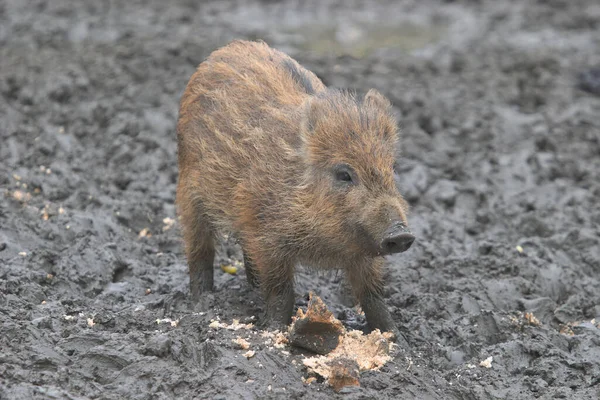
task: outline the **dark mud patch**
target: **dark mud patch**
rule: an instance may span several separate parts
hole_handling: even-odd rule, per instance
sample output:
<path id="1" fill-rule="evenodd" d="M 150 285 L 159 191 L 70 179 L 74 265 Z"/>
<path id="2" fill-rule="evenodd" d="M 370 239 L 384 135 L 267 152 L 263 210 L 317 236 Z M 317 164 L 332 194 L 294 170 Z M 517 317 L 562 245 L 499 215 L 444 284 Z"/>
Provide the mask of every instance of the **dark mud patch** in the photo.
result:
<path id="1" fill-rule="evenodd" d="M 600 98 L 594 93 L 595 75 L 579 75 L 600 65 L 600 13 L 596 1 L 506 2 L 355 2 L 146 2 L 38 1 L 4 0 L 0 10 L 0 399 L 132 399 L 373 398 L 457 399 L 598 398 L 600 379 L 600 206 Z M 379 371 L 362 373 L 359 388 L 344 388 L 338 396 L 323 382 L 304 383 L 299 351 L 279 346 L 256 330 L 209 329 L 210 320 L 248 324 L 263 311 L 260 296 L 246 285 L 243 269 L 233 276 L 217 269 L 216 292 L 204 299 L 209 311 L 200 314 L 189 302 L 186 269 L 173 202 L 177 175 L 175 126 L 179 98 L 193 69 L 216 47 L 236 37 L 261 38 L 291 54 L 330 85 L 365 91 L 373 86 L 391 97 L 404 134 L 401 168 L 404 193 L 412 205 L 410 221 L 418 240 L 408 253 L 390 259 L 385 296 L 408 344 Z M 305 308 L 307 291 L 314 290 L 348 328 L 365 328 L 345 293 L 340 275 L 299 272 L 296 305 Z M 333 36 L 325 37 L 318 49 L 305 46 L 309 20 L 331 23 Z M 381 19 L 383 32 L 400 12 L 405 25 L 387 36 L 403 40 L 373 40 L 373 22 Z M 225 266 L 241 260 L 239 250 L 227 242 L 220 247 L 217 262 Z M 247 358 L 233 341 L 240 335 L 256 354 Z M 411 39 L 406 26 L 418 26 Z"/>

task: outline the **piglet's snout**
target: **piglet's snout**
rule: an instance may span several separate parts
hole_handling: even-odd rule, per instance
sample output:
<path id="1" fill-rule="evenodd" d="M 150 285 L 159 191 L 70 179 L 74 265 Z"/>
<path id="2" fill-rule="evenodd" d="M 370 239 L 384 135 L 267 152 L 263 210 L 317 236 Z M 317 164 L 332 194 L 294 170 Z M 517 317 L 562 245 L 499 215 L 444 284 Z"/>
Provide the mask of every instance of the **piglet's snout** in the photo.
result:
<path id="1" fill-rule="evenodd" d="M 385 255 L 403 252 L 409 249 L 415 240 L 415 236 L 411 233 L 408 230 L 403 224 L 395 224 L 385 234 L 380 246 L 381 254 Z"/>

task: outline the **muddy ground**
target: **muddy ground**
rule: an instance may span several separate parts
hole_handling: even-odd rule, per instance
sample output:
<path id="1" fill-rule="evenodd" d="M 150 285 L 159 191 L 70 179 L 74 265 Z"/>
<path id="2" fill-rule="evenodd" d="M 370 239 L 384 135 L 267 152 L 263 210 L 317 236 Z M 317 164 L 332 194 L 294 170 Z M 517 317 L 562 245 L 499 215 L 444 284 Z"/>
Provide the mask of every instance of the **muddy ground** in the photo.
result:
<path id="1" fill-rule="evenodd" d="M 592 70 L 600 66 L 600 4 L 596 1 L 524 1 L 370 2 L 141 1 L 0 0 L 0 399 L 264 399 L 268 398 L 429 399 L 594 399 L 600 394 L 600 160 L 600 72 Z M 261 38 L 290 54 L 332 86 L 353 88 L 361 93 L 374 86 L 392 99 L 404 134 L 402 165 L 404 193 L 412 206 L 410 221 L 418 239 L 409 252 L 389 258 L 386 298 L 407 341 L 380 371 L 363 373 L 360 386 L 336 394 L 323 382 L 303 383 L 302 355 L 297 349 L 272 347 L 257 331 L 209 330 L 210 320 L 251 322 L 263 312 L 261 297 L 248 287 L 241 266 L 236 276 L 223 273 L 219 267 L 239 261 L 239 249 L 227 243 L 218 250 L 216 287 L 209 312 L 199 313 L 189 301 L 186 268 L 174 206 L 177 171 L 175 129 L 179 98 L 194 68 L 214 49 L 234 38 Z M 308 291 L 315 290 L 347 326 L 365 327 L 344 294 L 341 275 L 299 272 L 296 304 L 304 308 Z M 255 356 L 247 360 L 231 341 L 238 336 L 249 337 Z M 479 364 L 492 356 L 491 369 Z"/>

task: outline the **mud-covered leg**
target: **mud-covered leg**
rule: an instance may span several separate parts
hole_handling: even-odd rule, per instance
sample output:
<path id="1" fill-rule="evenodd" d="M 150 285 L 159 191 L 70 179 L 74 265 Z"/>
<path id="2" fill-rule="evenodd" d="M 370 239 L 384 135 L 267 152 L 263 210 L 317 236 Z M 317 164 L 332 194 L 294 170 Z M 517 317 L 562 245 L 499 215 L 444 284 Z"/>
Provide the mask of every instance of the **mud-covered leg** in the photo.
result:
<path id="1" fill-rule="evenodd" d="M 214 235 L 210 223 L 203 214 L 203 211 L 200 206 L 189 199 L 188 194 L 185 190 L 178 188 L 177 198 L 178 202 L 189 272 L 190 282 L 190 289 L 192 300 L 197 303 L 200 300 L 202 293 L 213 290 L 214 275 L 214 270 L 213 266 L 215 254 L 214 241 Z"/>
<path id="2" fill-rule="evenodd" d="M 198 302 L 202 293 L 213 290 L 214 276 L 214 268 L 213 268 L 215 253 L 213 234 L 207 229 L 204 221 L 198 221 L 194 227 L 189 239 L 186 239 L 187 247 L 186 253 L 187 253 L 190 282 L 190 288 L 192 300 Z"/>
<path id="3" fill-rule="evenodd" d="M 255 287 L 255 288 L 259 286 L 259 281 L 255 266 L 254 265 L 252 261 L 247 255 L 245 251 L 243 253 L 243 257 L 245 272 L 246 272 L 247 282 L 251 285 L 249 286 Z"/>
<path id="4" fill-rule="evenodd" d="M 281 329 L 290 324 L 295 302 L 294 283 L 294 265 L 285 261 L 279 260 L 274 260 L 267 256 L 257 255 L 256 257 L 251 256 L 255 263 L 258 280 L 266 302 L 265 307 L 264 324 L 279 329 Z"/>
<path id="5" fill-rule="evenodd" d="M 276 328 L 280 329 L 290 324 L 295 302 L 295 298 L 293 280 L 289 280 L 276 285 L 265 285 L 266 307 L 265 319 L 268 324 Z"/>
<path id="6" fill-rule="evenodd" d="M 392 332 L 397 339 L 401 337 L 395 322 L 394 322 L 382 297 L 383 291 L 383 280 L 381 275 L 382 261 L 376 259 L 365 265 L 358 265 L 348 270 L 348 277 L 354 293 L 357 297 L 371 329 L 378 329 L 383 332 Z"/>

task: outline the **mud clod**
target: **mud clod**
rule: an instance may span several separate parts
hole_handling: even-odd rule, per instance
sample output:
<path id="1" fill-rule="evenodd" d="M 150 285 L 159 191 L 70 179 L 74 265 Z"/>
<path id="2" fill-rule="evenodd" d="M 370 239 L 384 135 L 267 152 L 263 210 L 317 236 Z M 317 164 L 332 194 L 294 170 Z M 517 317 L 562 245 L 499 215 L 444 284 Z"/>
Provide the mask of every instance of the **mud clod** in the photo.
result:
<path id="1" fill-rule="evenodd" d="M 318 354 L 327 354 L 336 348 L 340 342 L 340 337 L 345 331 L 340 321 L 335 318 L 320 298 L 311 293 L 306 314 L 300 309 L 298 309 L 295 319 L 291 326 L 289 337 L 290 344 L 299 347 L 303 348 Z"/>

